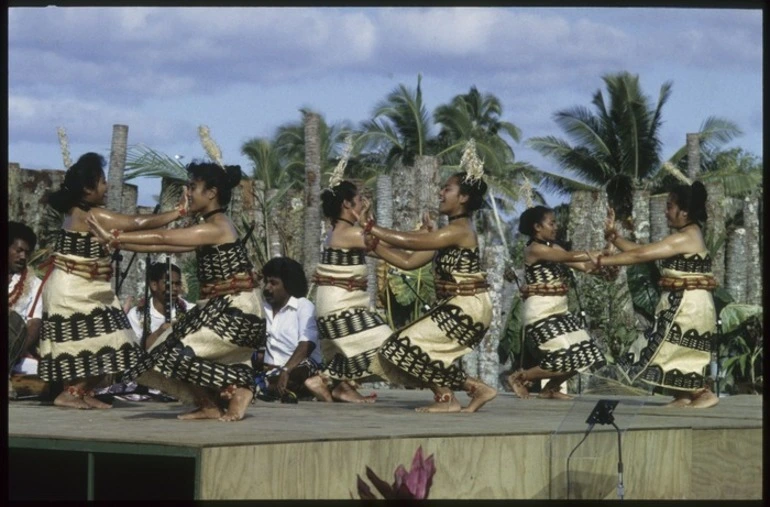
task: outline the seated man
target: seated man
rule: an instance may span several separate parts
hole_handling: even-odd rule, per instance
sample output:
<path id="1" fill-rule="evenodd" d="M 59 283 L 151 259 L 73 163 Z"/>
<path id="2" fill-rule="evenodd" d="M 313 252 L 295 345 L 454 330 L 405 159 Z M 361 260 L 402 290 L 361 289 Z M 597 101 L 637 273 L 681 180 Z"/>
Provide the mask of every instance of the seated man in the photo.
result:
<path id="1" fill-rule="evenodd" d="M 137 336 L 138 343 L 143 341 L 146 349 L 151 349 L 161 334 L 172 325 L 166 321 L 166 309 L 170 303 L 167 288 L 168 282 L 167 278 L 168 274 L 166 262 L 156 262 L 150 265 L 148 274 L 149 282 L 149 288 L 151 296 L 149 305 L 143 302 L 129 310 L 127 316 L 132 327 Z M 182 287 L 180 268 L 174 264 L 171 264 L 172 271 L 171 276 L 171 291 L 174 303 L 170 311 L 170 317 L 172 321 L 186 312 L 195 305 L 185 300 L 178 295 Z"/>
<path id="2" fill-rule="evenodd" d="M 9 317 L 9 372 L 14 371 L 25 374 L 37 374 L 37 362 L 33 355 L 39 339 L 42 326 L 42 302 L 38 299 L 37 304 L 34 303 L 42 282 L 26 264 L 36 245 L 37 237 L 31 228 L 19 222 L 8 221 L 8 251 Z M 9 378 L 9 397 L 14 398 L 16 394 L 12 387 Z M 9 312 L 16 312 L 15 316 Z"/>
<path id="3" fill-rule="evenodd" d="M 127 311 L 127 317 L 136 335 L 137 344 L 144 342 L 145 349 L 150 350 L 162 333 L 171 326 L 171 322 L 166 322 L 166 308 L 169 304 L 168 287 L 168 271 L 166 262 L 155 262 L 149 266 L 148 271 L 150 298 L 149 305 L 144 301 Z M 106 388 L 96 389 L 96 394 L 106 394 L 121 395 L 132 401 L 142 401 L 151 398 L 146 393 L 164 401 L 170 398 L 154 389 L 148 389 L 144 386 L 138 386 L 136 382 L 132 382 L 125 384 L 115 384 Z M 174 304 L 170 311 L 170 317 L 172 321 L 179 317 L 195 305 L 185 300 L 178 295 L 182 287 L 181 276 L 181 269 L 172 263 L 170 286 Z"/>
<path id="4" fill-rule="evenodd" d="M 270 260 L 262 267 L 263 283 L 263 307 L 266 320 L 266 348 L 255 355 L 256 368 L 263 371 L 266 382 L 261 398 L 270 397 L 279 398 L 285 401 L 296 401 L 296 394 L 305 394 L 304 383 L 307 378 L 313 375 L 320 369 L 322 360 L 319 346 L 314 304 L 307 299 L 308 283 L 302 266 L 294 260 L 286 257 L 278 257 Z"/>

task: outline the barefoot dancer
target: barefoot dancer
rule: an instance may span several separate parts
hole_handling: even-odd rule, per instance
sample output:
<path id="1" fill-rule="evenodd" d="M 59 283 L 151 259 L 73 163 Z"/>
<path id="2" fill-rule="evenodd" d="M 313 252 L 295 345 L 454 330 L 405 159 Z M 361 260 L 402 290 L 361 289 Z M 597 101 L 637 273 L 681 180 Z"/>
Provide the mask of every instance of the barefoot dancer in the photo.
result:
<path id="1" fill-rule="evenodd" d="M 254 373 L 251 364 L 252 352 L 263 344 L 265 327 L 260 298 L 254 289 L 255 283 L 252 265 L 232 223 L 224 211 L 230 201 L 232 190 L 241 180 L 240 166 L 223 166 L 219 163 L 191 163 L 187 168 L 190 178 L 189 188 L 190 212 L 199 215 L 203 222 L 184 228 L 130 233 L 118 231 L 106 232 L 96 220 L 89 221 L 95 232 L 112 246 L 139 252 L 179 252 L 196 251 L 201 300 L 158 339 L 149 352 L 154 369 L 145 373 L 145 368 L 134 368 L 126 374 L 138 377 L 137 382 L 174 394 L 167 386 L 157 384 L 158 373 L 183 385 L 192 395 L 197 406 L 193 412 L 179 416 L 180 419 L 218 419 L 222 421 L 236 421 L 242 419 L 253 397 Z M 219 406 L 219 397 L 229 401 L 225 414 Z"/>
<path id="2" fill-rule="evenodd" d="M 665 213 L 669 226 L 676 231 L 657 242 L 641 245 L 620 237 L 614 223 L 614 212 L 610 209 L 605 229 L 606 237 L 623 252 L 606 257 L 597 252 L 591 253 L 598 266 L 620 266 L 661 260 L 661 297 L 655 312 L 655 322 L 646 335 L 647 345 L 642 350 L 636 366 L 643 368 L 636 378 L 653 385 L 656 392 L 673 394 L 674 399 L 668 406 L 704 408 L 716 405 L 719 400 L 705 384 L 705 371 L 710 361 L 710 352 L 716 329 L 716 313 L 711 292 L 717 285 L 711 271 L 712 261 L 704 240 L 701 224 L 707 219 L 706 208 L 707 193 L 702 183 L 696 182 L 691 185 L 678 185 L 668 195 Z"/>
<path id="3" fill-rule="evenodd" d="M 375 396 L 364 397 L 353 387 L 352 382 L 380 380 L 379 362 L 375 360 L 378 348 L 393 332 L 380 315 L 369 310 L 369 296 L 367 292 L 367 267 L 365 259 L 367 253 L 361 228 L 356 222 L 356 212 L 360 215 L 363 206 L 362 198 L 355 185 L 349 181 L 341 181 L 321 194 L 324 215 L 330 219 L 333 227 L 326 238 L 321 261 L 317 267 L 314 281 L 318 287 L 315 300 L 324 361 L 326 367 L 320 375 L 308 379 L 306 384 L 317 396 L 327 400 L 363 403 L 375 402 Z M 330 394 L 326 384 L 326 378 L 331 379 L 332 389 Z"/>
<path id="4" fill-rule="evenodd" d="M 85 153 L 67 170 L 61 189 L 50 195 L 49 204 L 55 209 L 65 214 L 63 225 L 55 240 L 53 252 L 42 289 L 43 327 L 40 345 L 39 377 L 48 382 L 62 381 L 65 389 L 54 400 L 54 405 L 81 409 L 96 408 L 105 409 L 111 406 L 92 397 L 92 389 L 110 374 L 120 375 L 126 370 L 137 365 L 145 355 L 136 341 L 131 326 L 110 284 L 112 271 L 109 252 L 88 232 L 87 218 L 91 213 L 106 227 L 130 231 L 161 227 L 182 216 L 185 202 L 172 211 L 157 215 L 124 215 L 103 208 L 106 186 L 104 174 L 104 159 L 96 153 Z"/>
<path id="5" fill-rule="evenodd" d="M 388 262 L 402 269 L 412 270 L 433 261 L 439 304 L 419 319 L 394 333 L 380 348 L 379 359 L 386 378 L 393 383 L 418 387 L 429 387 L 434 393 L 435 404 L 418 408 L 417 412 L 474 412 L 497 395 L 496 390 L 477 379 L 466 377 L 459 360 L 481 342 L 490 324 L 492 316 L 492 307 L 485 275 L 480 268 L 477 238 L 472 226 L 471 213 L 481 207 L 487 186 L 482 179 L 483 172 L 481 162 L 476 158 L 474 144 L 470 141 L 460 167 L 468 167 L 468 171 L 454 174 L 446 182 L 440 192 L 439 212 L 448 215 L 450 224 L 438 230 L 425 232 L 403 232 L 376 226 L 371 218 L 364 227 L 369 248 Z M 467 407 L 462 408 L 452 392 L 461 388 L 469 393 L 471 400 Z M 395 247 L 391 248 L 381 244 L 379 239 Z M 407 249 L 414 252 L 408 253 L 398 249 Z"/>
<path id="6" fill-rule="evenodd" d="M 555 242 L 558 227 L 552 210 L 543 206 L 536 206 L 523 211 L 519 221 L 519 232 L 531 237 L 524 251 L 525 275 L 526 284 L 522 289 L 525 345 L 531 350 L 537 350 L 539 364 L 526 370 L 516 372 L 508 377 L 508 384 L 519 398 L 529 398 L 528 386 L 533 380 L 550 379 L 541 391 L 539 398 L 572 399 L 560 391 L 561 384 L 577 373 L 604 363 L 604 357 L 580 322 L 567 308 L 567 290 L 568 267 L 589 272 L 595 269 L 585 252 L 568 252 Z"/>

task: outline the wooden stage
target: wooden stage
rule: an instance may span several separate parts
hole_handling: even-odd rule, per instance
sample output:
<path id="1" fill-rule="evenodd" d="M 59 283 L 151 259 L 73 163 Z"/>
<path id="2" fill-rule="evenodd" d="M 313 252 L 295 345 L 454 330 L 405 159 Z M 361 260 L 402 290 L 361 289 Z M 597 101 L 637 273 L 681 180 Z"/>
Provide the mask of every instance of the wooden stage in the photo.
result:
<path id="1" fill-rule="evenodd" d="M 384 389 L 374 405 L 308 402 L 293 405 L 256 401 L 242 422 L 178 421 L 175 415 L 188 409 L 177 403 L 115 401 L 113 409 L 81 411 L 62 409 L 36 401 L 15 401 L 8 403 L 10 499 L 125 499 L 349 499 L 356 495 L 356 474 L 364 477 L 366 465 L 390 483 L 399 463 L 408 467 L 418 446 L 435 457 L 436 469 L 430 499 L 566 499 L 568 475 L 571 499 L 618 499 L 618 432 L 610 425 L 597 425 L 568 461 L 569 455 L 587 431 L 586 418 L 599 399 L 620 400 L 613 416 L 621 434 L 625 499 L 761 499 L 763 478 L 762 397 L 750 395 L 726 397 L 713 409 L 662 408 L 669 398 L 585 395 L 570 401 L 516 399 L 511 393 L 503 393 L 476 414 L 417 414 L 412 409 L 431 400 L 430 391 Z M 458 393 L 463 405 L 467 395 Z"/>

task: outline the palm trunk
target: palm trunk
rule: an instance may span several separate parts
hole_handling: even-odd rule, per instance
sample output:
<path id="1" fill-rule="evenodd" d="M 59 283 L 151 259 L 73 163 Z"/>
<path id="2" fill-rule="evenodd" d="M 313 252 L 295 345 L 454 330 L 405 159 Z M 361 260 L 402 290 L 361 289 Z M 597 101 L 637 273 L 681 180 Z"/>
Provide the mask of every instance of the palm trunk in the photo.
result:
<path id="1" fill-rule="evenodd" d="M 417 199 L 415 173 L 413 168 L 405 167 L 399 160 L 392 170 L 392 180 L 398 182 L 399 191 L 394 193 L 393 198 L 393 228 L 399 230 L 409 230 L 413 228 L 414 218 L 418 213 L 418 204 Z"/>
<path id="2" fill-rule="evenodd" d="M 127 154 L 127 146 L 128 126 L 122 125 L 113 125 L 113 131 L 107 183 L 107 208 L 113 211 L 121 212 L 122 197 L 123 189 L 123 177 Z"/>
<path id="3" fill-rule="evenodd" d="M 414 227 L 421 223 L 423 212 L 428 211 L 433 222 L 438 219 L 438 195 L 440 182 L 438 170 L 439 162 L 437 158 L 433 156 L 417 156 L 415 160 L 414 173 L 415 171 L 416 189 L 417 193 L 416 198 L 418 209 L 417 214 L 412 218 L 416 222 L 411 226 Z"/>
<path id="4" fill-rule="evenodd" d="M 319 129 L 320 119 L 317 114 L 307 112 L 304 116 L 305 160 L 305 191 L 304 200 L 305 206 L 303 246 L 303 263 L 307 278 L 311 277 L 315 270 L 320 258 L 320 248 L 321 244 L 320 227 L 320 177 L 321 159 Z"/>
<path id="5" fill-rule="evenodd" d="M 392 180 L 389 175 L 378 175 L 376 182 L 376 222 L 384 227 L 391 228 L 393 221 L 393 203 Z M 367 257 L 368 277 L 368 290 L 370 306 L 373 310 L 377 305 L 378 286 L 377 281 L 377 272 L 378 260 L 371 257 Z"/>
<path id="6" fill-rule="evenodd" d="M 699 140 L 700 138 L 698 133 L 688 133 L 686 136 L 686 140 L 688 163 L 688 177 L 691 181 L 695 180 L 700 172 L 700 145 Z"/>
<path id="7" fill-rule="evenodd" d="M 759 211 L 758 213 L 759 202 L 756 196 L 749 196 L 744 199 L 744 225 L 746 229 L 747 265 L 747 281 L 746 300 L 747 304 L 762 305 L 762 265 L 760 251 L 760 244 L 761 240 L 760 236 Z"/>
<path id="8" fill-rule="evenodd" d="M 726 219 L 726 204 L 727 200 L 724 186 L 721 181 L 709 181 L 705 183 L 708 197 L 706 205 L 708 219 L 706 225 L 706 236 L 713 238 L 718 238 L 723 237 L 726 233 L 725 227 Z M 725 248 L 719 248 L 716 252 L 712 252 L 713 257 L 712 262 L 712 271 L 719 285 L 725 285 Z"/>
<path id="9" fill-rule="evenodd" d="M 743 228 L 738 228 L 730 233 L 728 237 L 725 271 L 725 286 L 727 290 L 737 303 L 747 303 L 747 276 L 748 274 L 746 230 Z"/>
<path id="10" fill-rule="evenodd" d="M 280 219 L 278 213 L 278 206 L 274 199 L 279 190 L 275 189 L 268 189 L 266 193 L 266 201 L 269 203 L 267 213 L 267 217 L 265 229 L 269 255 L 270 258 L 278 257 L 282 255 L 282 246 L 279 232 L 278 223 Z"/>
<path id="11" fill-rule="evenodd" d="M 649 201 L 650 230 L 649 235 L 649 242 L 658 242 L 669 234 L 669 227 L 665 216 L 666 202 L 668 198 L 668 194 L 660 194 L 656 195 L 650 196 Z"/>

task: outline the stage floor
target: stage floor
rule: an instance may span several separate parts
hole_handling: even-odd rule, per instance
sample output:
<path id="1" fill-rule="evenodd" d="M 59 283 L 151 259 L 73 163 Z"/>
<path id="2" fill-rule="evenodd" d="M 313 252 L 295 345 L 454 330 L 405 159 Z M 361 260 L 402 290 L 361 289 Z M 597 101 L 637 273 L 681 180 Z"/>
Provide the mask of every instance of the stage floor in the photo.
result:
<path id="1" fill-rule="evenodd" d="M 349 498 L 357 477 L 368 466 L 389 481 L 398 463 L 408 467 L 418 445 L 435 456 L 437 469 L 430 498 L 565 498 L 562 463 L 586 431 L 586 418 L 599 399 L 619 400 L 613 416 L 624 438 L 626 498 L 762 498 L 762 396 L 742 395 L 721 398 L 718 406 L 708 409 L 663 408 L 669 398 L 583 395 L 572 401 L 521 399 L 504 392 L 475 414 L 419 414 L 412 409 L 432 401 L 430 390 L 379 390 L 377 402 L 370 405 L 311 402 L 292 404 L 255 402 L 242 422 L 178 421 L 176 415 L 189 409 L 179 403 L 131 402 L 116 399 L 112 409 L 82 411 L 59 408 L 36 401 L 11 401 L 8 406 L 9 449 L 18 451 L 77 453 L 88 454 L 87 495 L 92 499 L 108 494 L 98 483 L 100 456 L 131 455 L 147 457 L 192 459 L 194 476 L 190 498 Z M 593 429 L 596 441 L 574 456 L 573 498 L 615 498 L 613 487 L 592 488 L 586 481 L 616 476 L 617 453 L 614 427 L 598 426 Z M 652 494 L 632 477 L 635 471 L 651 481 L 648 468 L 657 468 L 663 478 L 669 465 L 677 477 L 669 488 L 660 481 Z M 511 472 L 517 461 L 527 462 L 537 470 L 534 487 L 520 486 Z M 224 476 L 231 465 L 251 479 L 247 487 L 236 477 Z M 281 476 L 281 465 L 306 471 L 274 483 Z M 726 475 L 733 480 L 732 489 L 716 485 L 713 478 Z M 710 463 L 719 469 L 702 471 L 709 477 L 696 478 L 696 472 Z M 474 476 L 478 487 L 467 485 L 467 474 Z M 607 474 L 592 469 L 608 464 Z M 466 394 L 457 393 L 461 403 L 466 404 Z M 702 481 L 708 487 L 694 487 Z"/>

